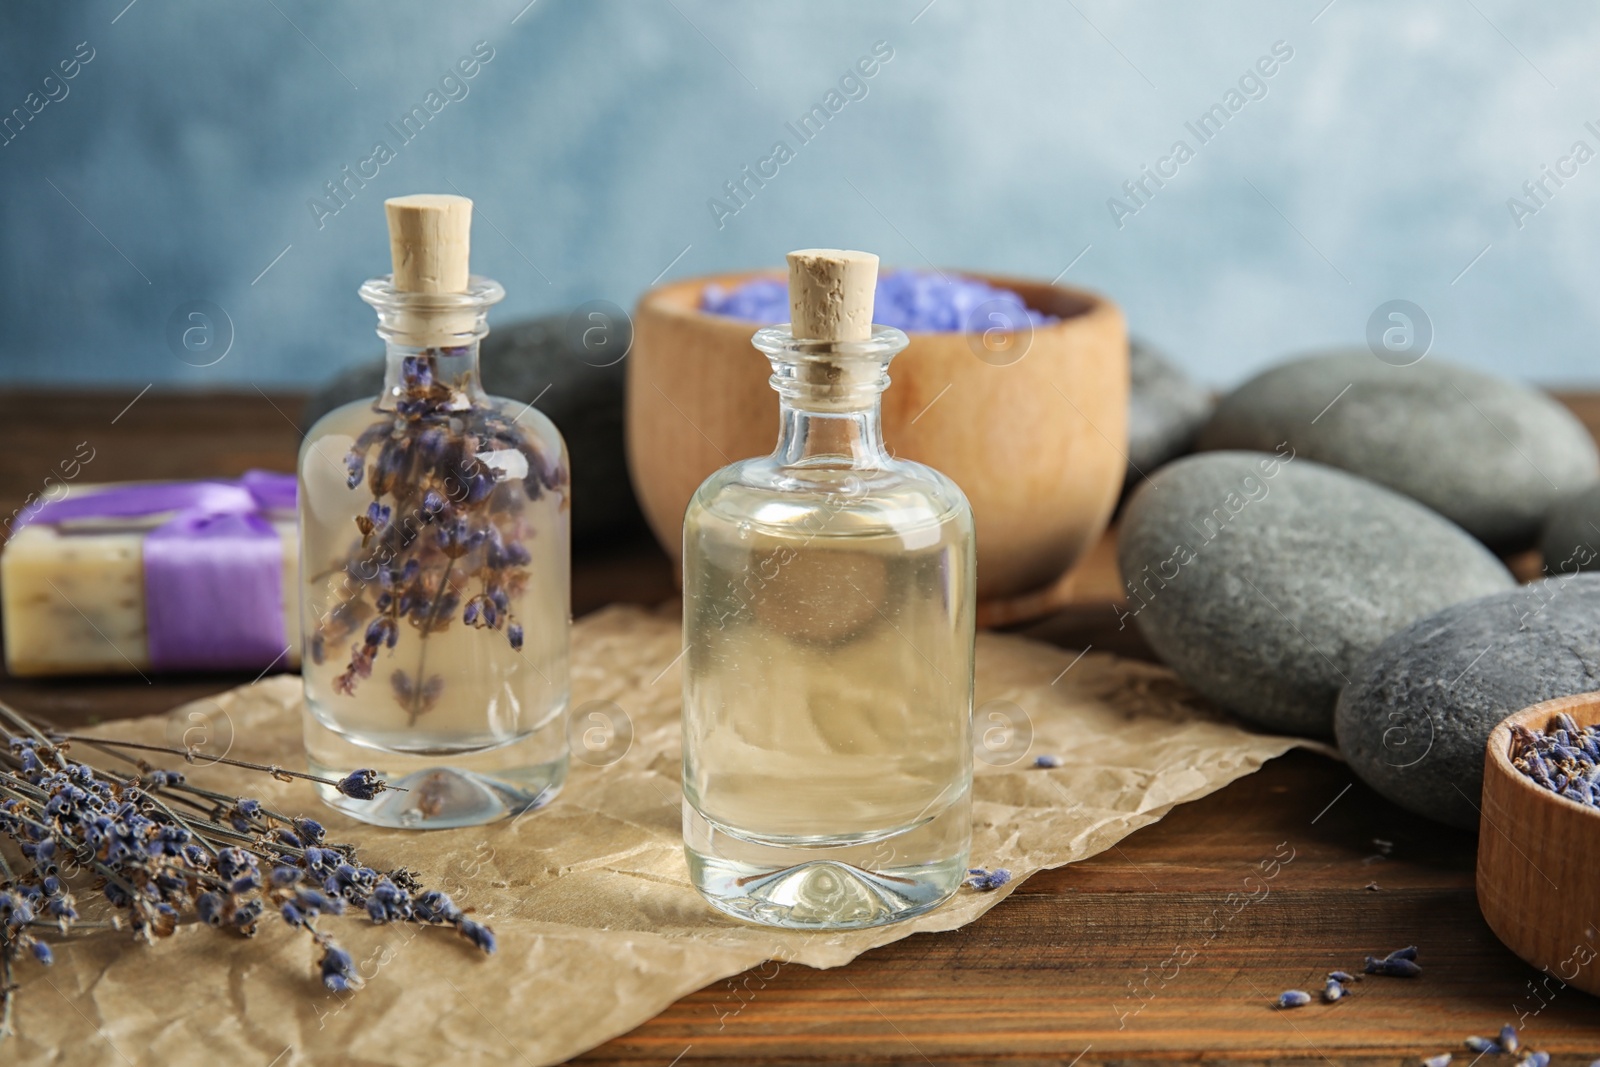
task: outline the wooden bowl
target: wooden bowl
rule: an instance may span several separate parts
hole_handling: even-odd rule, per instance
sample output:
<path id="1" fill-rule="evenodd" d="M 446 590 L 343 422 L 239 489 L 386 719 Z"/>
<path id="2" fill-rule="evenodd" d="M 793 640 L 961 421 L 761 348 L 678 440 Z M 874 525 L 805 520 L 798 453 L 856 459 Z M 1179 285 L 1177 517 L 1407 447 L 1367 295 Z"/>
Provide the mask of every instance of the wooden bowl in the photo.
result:
<path id="1" fill-rule="evenodd" d="M 1567 712 L 1581 728 L 1600 722 L 1600 692 L 1547 701 L 1511 715 L 1493 731 L 1487 743 L 1476 881 L 1481 912 L 1498 938 L 1519 957 L 1563 982 L 1600 996 L 1600 813 L 1542 788 L 1514 768 L 1509 757 L 1512 722 L 1539 733 L 1557 713 Z"/>
<path id="2" fill-rule="evenodd" d="M 908 348 L 890 364 L 891 383 L 882 400 L 885 441 L 895 455 L 927 464 L 950 476 L 965 492 L 976 516 L 979 601 L 1021 599 L 1046 611 L 1050 597 L 1040 597 L 1097 541 L 1106 526 L 1124 479 L 1129 371 L 1125 321 L 1114 304 L 1092 293 L 1035 281 L 962 272 L 1017 292 L 1029 306 L 1059 317 L 1060 321 L 1036 327 L 1021 357 L 987 355 L 978 335 L 963 333 L 912 333 Z M 750 343 L 758 323 L 704 313 L 697 308 L 707 284 L 734 287 L 764 271 L 674 281 L 645 293 L 638 306 L 627 376 L 626 427 L 628 461 L 636 494 L 656 537 L 675 563 L 681 562 L 681 523 L 689 498 L 707 476 L 732 461 L 770 452 L 777 441 L 778 397 L 769 384 L 770 364 Z"/>

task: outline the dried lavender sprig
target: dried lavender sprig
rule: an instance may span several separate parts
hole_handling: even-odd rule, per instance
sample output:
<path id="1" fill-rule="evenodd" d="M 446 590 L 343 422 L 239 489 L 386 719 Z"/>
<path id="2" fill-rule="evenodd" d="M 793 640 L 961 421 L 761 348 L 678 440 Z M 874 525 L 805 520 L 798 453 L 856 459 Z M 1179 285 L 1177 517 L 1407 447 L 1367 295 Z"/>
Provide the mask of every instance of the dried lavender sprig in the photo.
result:
<path id="1" fill-rule="evenodd" d="M 61 766 L 79 766 L 105 776 L 108 780 L 125 789 L 134 788 L 138 783 L 118 777 L 80 763 L 75 764 L 65 759 L 59 750 L 46 740 L 45 749 Z M 35 808 L 40 807 L 40 801 L 47 795 L 26 782 L 7 776 L 16 786 L 37 794 L 37 798 L 26 796 L 13 790 L 16 799 Z M 272 813 L 279 821 L 298 829 L 304 826 L 314 827 L 319 840 L 322 833 L 321 827 L 312 820 L 292 819 L 288 816 Z M 256 837 L 212 822 L 207 825 L 218 832 L 229 834 L 252 844 L 259 843 Z M 304 855 L 304 851 L 280 840 L 269 842 L 273 853 Z M 22 824 L 31 826 L 43 832 L 48 832 L 50 827 L 10 810 L 6 815 Z M 255 802 L 199 790 L 210 795 L 233 803 L 236 809 Z M 353 858 L 353 851 L 349 845 L 329 845 L 324 851 L 336 850 L 343 858 Z M 172 813 L 146 790 L 140 790 L 139 798 L 154 803 Z M 258 821 L 257 829 L 264 835 L 270 828 Z M 108 878 L 116 879 L 115 872 L 103 871 Z M 180 778 L 172 772 L 155 772 L 165 774 L 171 778 Z M 271 809 L 261 809 L 257 809 L 267 814 Z M 6 791 L 5 786 L 0 786 L 0 791 Z M 274 856 L 262 856 L 271 860 Z"/>
<path id="2" fill-rule="evenodd" d="M 0 762 L 14 774 L 23 768 L 23 763 L 6 751 L 0 749 Z M 18 778 L 14 780 L 15 787 L 24 793 L 36 794 L 36 799 L 44 800 L 47 795 L 25 780 Z"/>
<path id="3" fill-rule="evenodd" d="M 130 893 L 135 892 L 135 887 L 92 855 L 88 856 L 73 852 L 73 857 L 86 866 L 90 867 L 111 882 Z M 18 815 L 13 811 L 4 812 L 5 817 L 48 834 L 52 830 L 46 824 Z M 9 793 L 27 803 L 37 803 L 0 784 L 0 793 Z"/>
<path id="4" fill-rule="evenodd" d="M 209 803 L 195 797 L 175 792 L 167 792 L 167 799 L 206 816 L 205 822 L 220 826 L 212 816 L 218 814 L 218 806 L 214 803 Z M 154 794 L 159 787 L 148 788 L 149 793 Z M 139 782 L 143 786 L 144 779 Z"/>
<path id="5" fill-rule="evenodd" d="M 430 348 L 403 360 L 394 407 L 358 434 L 345 458 L 349 490 L 366 483 L 373 496 L 365 513 L 353 517 L 360 538 L 338 570 L 346 574 L 348 597 L 321 618 L 308 643 L 308 659 L 316 666 L 348 642 L 349 656 L 345 670 L 332 681 L 336 691 L 350 695 L 373 674 L 379 652 L 394 650 L 405 626 L 417 631 L 415 670 L 396 669 L 390 677 L 391 694 L 413 723 L 436 706 L 445 684 L 443 676 L 426 671 L 430 636 L 448 629 L 458 619 L 465 626 L 502 632 L 513 651 L 521 651 L 525 633 L 512 608 L 529 581 L 530 554 L 524 545 L 523 505 L 548 493 L 564 494 L 569 475 L 558 457 L 551 457 L 504 412 L 471 401 L 472 384 L 467 377 L 444 381 L 452 348 Z M 517 480 L 478 459 L 486 450 L 520 453 L 527 462 L 527 474 Z"/>
<path id="6" fill-rule="evenodd" d="M 78 929 L 104 928 L 105 922 L 82 922 L 56 857 L 68 857 L 100 878 L 105 901 L 127 915 L 136 935 L 147 940 L 170 935 L 188 913 L 249 936 L 267 906 L 277 906 L 286 923 L 307 928 L 320 948 L 322 979 L 329 988 L 343 991 L 359 983 L 349 956 L 310 921 L 320 914 L 341 915 L 346 901 L 365 908 L 371 921 L 447 925 L 487 954 L 496 950 L 493 932 L 472 920 L 442 892 L 424 892 L 405 868 L 386 873 L 360 866 L 350 845 L 324 846 L 325 830 L 312 819 L 294 819 L 248 800 L 186 786 L 180 773 L 162 770 L 113 749 L 109 754 L 139 766 L 141 778 L 122 776 L 69 757 L 64 743 L 70 735 L 47 726 L 54 739 L 19 714 L 3 709 L 27 737 L 9 737 L 9 750 L 0 749 L 0 836 L 11 838 L 21 849 L 27 869 L 4 865 L 8 881 L 0 887 L 0 1039 L 11 1029 L 14 960 L 27 948 L 42 966 L 53 962 L 52 949 L 32 932 L 51 926 L 64 937 Z M 370 770 L 347 779 L 360 792 L 376 795 L 383 783 Z M 205 818 L 181 815 L 155 793 L 167 790 L 169 800 L 198 808 Z M 237 846 L 199 843 L 205 833 L 242 842 Z M 272 774 L 282 769 L 242 764 Z M 122 928 L 121 916 L 113 915 L 110 926 Z"/>
<path id="7" fill-rule="evenodd" d="M 223 846 L 211 841 L 198 831 L 192 823 L 181 816 L 152 791 L 148 789 L 141 789 L 143 795 L 156 805 L 170 818 L 177 824 L 190 831 L 199 842 L 215 856 L 219 854 Z M 209 825 L 205 828 L 214 832 L 222 827 Z"/>
<path id="8" fill-rule="evenodd" d="M 225 825 L 210 817 L 202 822 L 208 829 L 239 841 L 262 845 L 276 856 L 300 859 L 306 855 L 308 849 L 284 839 L 283 830 L 292 827 L 291 833 L 303 837 L 308 830 L 318 842 L 315 846 L 325 851 L 338 852 L 346 861 L 354 862 L 355 847 L 349 844 L 321 841 L 321 835 L 326 832 L 313 820 L 283 814 L 252 799 L 234 797 L 181 781 L 166 783 L 160 788 L 178 790 L 211 800 L 212 804 L 203 804 L 188 796 L 172 795 L 172 800 L 184 802 L 212 816 L 225 811 L 234 818 L 240 818 L 243 805 L 253 805 L 257 815 L 248 821 L 254 833 Z M 231 806 L 226 810 L 220 806 L 225 803 Z M 276 827 L 270 824 L 274 821 L 280 825 Z"/>
<path id="9" fill-rule="evenodd" d="M 210 762 L 268 773 L 280 780 L 295 778 L 333 787 L 343 794 L 359 799 L 372 799 L 346 790 L 352 787 L 351 778 L 337 780 L 304 772 L 292 771 L 277 765 L 266 765 L 224 757 L 205 756 Z M 197 758 L 191 751 L 173 746 L 165 746 L 112 739 L 90 737 L 71 733 L 58 733 L 54 735 L 55 742 L 89 742 L 99 746 L 107 745 L 143 751 L 151 751 L 180 756 L 190 763 L 196 762 Z M 394 786 L 380 780 L 372 787 L 379 793 L 386 791 L 408 791 L 403 787 Z"/>
<path id="10" fill-rule="evenodd" d="M 74 859 L 101 874 L 107 881 L 111 881 L 128 893 L 134 893 L 136 888 L 92 856 L 82 856 L 82 854 L 74 854 Z M 252 835 L 240 832 L 215 822 L 208 822 L 206 828 L 255 846 L 259 839 L 258 835 Z M 186 876 L 211 886 L 226 886 L 227 883 L 202 870 L 187 870 Z M 151 801 L 163 809 L 163 813 L 168 814 L 180 825 L 191 832 L 195 831 L 173 811 L 148 792 L 141 792 L 141 797 Z M 46 825 L 15 813 L 8 813 L 14 819 L 47 834 L 51 829 Z M 120 779 L 112 774 L 102 771 L 110 780 L 126 786 L 131 784 L 125 779 Z M 274 843 L 274 851 L 290 851 L 291 846 L 282 845 Z M 212 855 L 217 857 L 221 852 L 221 846 L 214 846 Z M 10 792 L 15 796 L 14 790 L 6 789 L 5 785 L 0 785 L 0 793 Z M 292 849 L 297 853 L 301 853 L 302 849 Z M 34 801 L 36 807 L 38 801 Z"/>
<path id="11" fill-rule="evenodd" d="M 44 744 L 58 744 L 63 741 L 74 741 L 131 763 L 147 775 L 156 769 L 149 762 L 117 751 L 118 747 L 176 755 L 189 763 L 195 763 L 194 752 L 169 745 L 153 745 L 130 741 L 118 741 L 112 737 L 96 737 L 54 731 L 54 742 L 31 719 L 0 701 L 0 713 Z M 329 778 L 243 760 L 231 760 L 225 757 L 212 757 L 211 761 L 270 774 L 280 781 L 285 781 L 285 776 L 298 777 L 323 785 L 331 785 L 345 795 L 360 800 L 369 800 L 385 790 L 397 792 L 411 792 L 400 785 L 390 785 L 378 778 L 374 772 L 361 769 L 339 781 Z"/>
<path id="12" fill-rule="evenodd" d="M 192 750 L 66 733 L 50 727 L 55 737 L 54 742 L 30 720 L 0 702 L 0 711 L 13 721 L 24 727 L 40 741 L 51 744 L 67 741 L 81 743 L 134 764 L 147 774 L 156 769 L 146 761 L 118 752 L 117 747 L 181 756 L 191 764 L 197 760 Z M 409 791 L 404 787 L 393 786 L 380 779 L 371 770 L 357 770 L 341 781 L 283 768 L 276 765 L 264 765 L 223 757 L 211 757 L 212 762 L 265 772 L 280 780 L 299 778 L 331 786 L 343 794 L 356 799 L 372 799 L 382 791 Z"/>
<path id="13" fill-rule="evenodd" d="M 160 788 L 176 790 L 212 801 L 214 805 L 225 803 L 231 805 L 236 804 L 241 798 L 231 796 L 201 787 L 186 781 L 166 783 Z M 293 823 L 293 817 L 262 805 L 260 809 L 260 813 L 284 823 Z"/>
<path id="14" fill-rule="evenodd" d="M 210 841 L 196 831 L 193 826 L 175 812 L 147 788 L 142 791 L 177 823 L 194 832 L 197 839 L 215 854 L 220 850 L 220 846 Z M 124 754 L 97 742 L 89 742 L 91 746 L 117 758 L 133 763 L 147 776 L 157 772 L 146 760 Z M 4 753 L 9 761 L 20 766 L 20 761 L 10 757 L 8 753 Z M 125 786 L 134 784 L 125 779 L 117 779 Z M 116 779 L 110 772 L 101 771 L 106 777 Z M 207 829 L 225 829 L 214 824 Z"/>

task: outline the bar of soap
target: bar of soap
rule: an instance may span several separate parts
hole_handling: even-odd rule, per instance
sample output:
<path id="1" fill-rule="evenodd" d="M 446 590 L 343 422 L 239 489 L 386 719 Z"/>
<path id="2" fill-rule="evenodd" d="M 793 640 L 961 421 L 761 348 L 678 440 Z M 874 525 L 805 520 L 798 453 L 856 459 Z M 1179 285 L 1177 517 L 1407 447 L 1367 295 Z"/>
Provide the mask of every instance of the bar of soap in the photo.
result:
<path id="1" fill-rule="evenodd" d="M 60 528 L 42 524 L 29 525 L 15 534 L 0 553 L 0 608 L 3 612 L 6 667 L 13 676 L 145 672 L 151 668 L 146 623 L 142 539 L 160 520 L 148 522 L 82 523 Z M 298 530 L 292 517 L 269 516 L 283 549 L 282 582 L 286 653 L 280 666 L 297 668 L 301 649 L 298 604 Z"/>

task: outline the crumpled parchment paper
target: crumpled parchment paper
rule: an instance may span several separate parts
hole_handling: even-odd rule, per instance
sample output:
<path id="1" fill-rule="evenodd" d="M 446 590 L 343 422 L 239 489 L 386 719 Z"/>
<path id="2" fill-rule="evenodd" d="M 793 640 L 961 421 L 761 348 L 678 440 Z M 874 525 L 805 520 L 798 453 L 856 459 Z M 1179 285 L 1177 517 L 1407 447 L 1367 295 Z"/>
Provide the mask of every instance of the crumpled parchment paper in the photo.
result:
<path id="1" fill-rule="evenodd" d="M 1254 733 L 1209 707 L 1165 669 L 1100 654 L 1077 655 L 1023 639 L 986 633 L 978 638 L 975 727 L 986 742 L 975 781 L 973 865 L 1010 868 L 1016 879 L 998 892 L 966 890 L 931 914 L 888 928 L 835 934 L 803 933 L 744 925 L 711 911 L 689 885 L 680 841 L 679 624 L 638 609 L 613 607 L 580 620 L 572 634 L 576 758 L 564 795 L 543 811 L 490 827 L 413 834 L 356 824 L 322 808 L 309 787 L 221 766 L 189 769 L 197 784 L 259 797 L 275 808 L 324 820 L 334 840 L 356 842 L 369 865 L 411 867 L 496 929 L 500 950 L 486 958 L 446 929 L 369 925 L 362 917 L 328 921 L 368 980 L 358 992 L 338 996 L 320 987 L 311 939 L 268 915 L 251 941 L 195 924 L 151 945 L 110 930 L 60 944 L 53 968 L 20 961 L 16 1035 L 0 1047 L 0 1062 L 19 1064 L 303 1065 L 554 1064 L 639 1025 L 688 992 L 772 958 L 830 968 L 911 933 L 959 928 L 998 904 L 1029 874 L 1094 855 L 1181 803 L 1209 794 L 1304 741 Z M 152 718 L 102 726 L 108 735 L 163 744 L 204 728 L 212 752 L 226 735 L 234 758 L 301 767 L 299 679 L 282 675 Z M 614 720 L 619 707 L 632 723 L 632 745 L 614 762 L 617 723 L 589 719 L 585 704 Z M 1060 756 L 1059 769 L 1035 768 L 1040 753 Z"/>

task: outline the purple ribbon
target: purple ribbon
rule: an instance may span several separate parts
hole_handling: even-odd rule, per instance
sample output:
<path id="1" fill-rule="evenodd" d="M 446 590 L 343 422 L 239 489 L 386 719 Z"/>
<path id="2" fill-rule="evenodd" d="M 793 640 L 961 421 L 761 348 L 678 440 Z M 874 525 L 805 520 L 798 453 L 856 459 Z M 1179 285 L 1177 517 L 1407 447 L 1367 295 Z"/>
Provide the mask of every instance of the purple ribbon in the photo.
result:
<path id="1" fill-rule="evenodd" d="M 18 528 L 31 523 L 57 524 L 74 520 L 132 518 L 172 513 L 173 517 L 146 535 L 143 545 L 146 615 L 150 663 L 157 671 L 255 669 L 269 666 L 284 654 L 287 644 L 282 586 L 282 546 L 275 529 L 260 513 L 269 510 L 293 510 L 296 498 L 295 476 L 252 470 L 235 482 L 207 481 L 126 486 L 50 502 L 18 524 Z"/>

